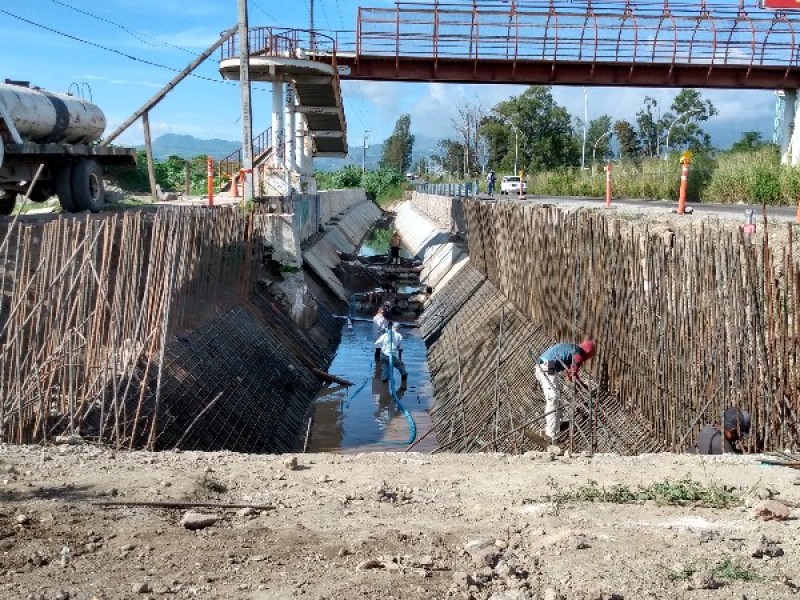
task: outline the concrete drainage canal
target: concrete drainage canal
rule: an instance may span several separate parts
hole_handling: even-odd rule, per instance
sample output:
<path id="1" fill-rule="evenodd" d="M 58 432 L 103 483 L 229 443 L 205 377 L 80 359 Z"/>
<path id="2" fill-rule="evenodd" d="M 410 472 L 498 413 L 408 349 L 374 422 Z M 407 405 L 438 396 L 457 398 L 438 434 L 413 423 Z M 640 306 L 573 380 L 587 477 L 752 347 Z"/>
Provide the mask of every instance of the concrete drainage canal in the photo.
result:
<path id="1" fill-rule="evenodd" d="M 312 452 L 402 451 L 413 443 L 416 451 L 429 452 L 436 448 L 435 435 L 428 435 L 432 426 L 429 411 L 433 396 L 424 341 L 419 328 L 418 319 L 429 291 L 418 279 L 423 266 L 405 248 L 401 249 L 399 261 L 389 265 L 392 228 L 384 222 L 375 227 L 362 245 L 357 255 L 344 255 L 338 271 L 348 293 L 347 314 L 337 315 L 342 325 L 341 341 L 329 370 L 331 374 L 353 382 L 352 386 L 336 386 L 323 389 L 315 400 L 304 450 Z M 399 370 L 395 369 L 388 382 L 382 381 L 382 370 L 374 343 L 383 331 L 372 319 L 383 307 L 385 302 L 391 306 L 391 319 L 398 324 L 398 332 L 402 337 L 402 360 L 408 374 L 407 381 L 402 381 Z"/>

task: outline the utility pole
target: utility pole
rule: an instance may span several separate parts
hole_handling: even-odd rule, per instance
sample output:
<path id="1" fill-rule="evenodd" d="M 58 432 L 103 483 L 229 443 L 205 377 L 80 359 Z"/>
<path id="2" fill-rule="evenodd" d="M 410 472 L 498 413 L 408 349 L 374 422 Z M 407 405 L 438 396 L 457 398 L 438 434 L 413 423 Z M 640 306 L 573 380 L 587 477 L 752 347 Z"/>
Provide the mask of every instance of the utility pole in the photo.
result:
<path id="1" fill-rule="evenodd" d="M 247 0 L 238 0 L 238 29 L 240 53 L 240 82 L 242 121 L 242 156 L 243 182 L 243 198 L 245 202 L 252 199 L 255 193 L 253 165 L 252 125 L 251 90 L 249 72 L 249 52 Z"/>
<path id="2" fill-rule="evenodd" d="M 313 32 L 314 28 L 314 0 L 309 0 L 309 30 Z"/>

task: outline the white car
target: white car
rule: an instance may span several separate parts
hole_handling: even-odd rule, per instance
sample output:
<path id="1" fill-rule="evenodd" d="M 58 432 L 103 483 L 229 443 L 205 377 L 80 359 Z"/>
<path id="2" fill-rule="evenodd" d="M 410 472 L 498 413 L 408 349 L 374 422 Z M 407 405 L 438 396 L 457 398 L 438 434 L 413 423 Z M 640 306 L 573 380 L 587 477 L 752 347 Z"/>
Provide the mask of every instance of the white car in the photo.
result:
<path id="1" fill-rule="evenodd" d="M 527 191 L 527 184 L 518 176 L 504 176 L 502 179 L 500 189 L 501 194 L 515 194 L 519 195 L 520 191 L 520 185 L 522 188 L 522 192 L 524 195 Z"/>

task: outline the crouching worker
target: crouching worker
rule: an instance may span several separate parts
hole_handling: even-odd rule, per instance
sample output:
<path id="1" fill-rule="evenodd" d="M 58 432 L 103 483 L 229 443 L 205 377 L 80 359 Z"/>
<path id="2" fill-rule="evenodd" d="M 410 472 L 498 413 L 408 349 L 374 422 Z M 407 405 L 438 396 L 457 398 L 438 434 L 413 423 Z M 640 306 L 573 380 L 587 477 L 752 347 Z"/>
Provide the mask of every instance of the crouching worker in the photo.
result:
<path id="1" fill-rule="evenodd" d="M 381 376 L 383 382 L 387 382 L 390 375 L 390 356 L 392 361 L 393 366 L 400 371 L 402 379 L 402 387 L 405 387 L 407 379 L 407 372 L 402 360 L 402 351 L 403 337 L 398 332 L 399 324 L 393 323 L 390 329 L 385 330 L 375 342 L 376 348 L 380 348 Z"/>
<path id="2" fill-rule="evenodd" d="M 694 449 L 694 453 L 706 455 L 717 455 L 725 453 L 743 453 L 736 443 L 742 438 L 749 434 L 751 421 L 749 413 L 736 407 L 729 407 L 724 411 L 723 418 L 724 423 L 722 429 L 717 422 L 706 425 L 699 433 Z"/>
<path id="3" fill-rule="evenodd" d="M 588 338 L 579 344 L 561 343 L 551 346 L 539 357 L 535 372 L 536 377 L 542 389 L 545 399 L 545 435 L 554 442 L 561 429 L 562 409 L 560 393 L 560 375 L 563 371 L 568 379 L 574 378 L 580 382 L 578 374 L 583 362 L 593 357 L 595 353 L 595 343 Z"/>

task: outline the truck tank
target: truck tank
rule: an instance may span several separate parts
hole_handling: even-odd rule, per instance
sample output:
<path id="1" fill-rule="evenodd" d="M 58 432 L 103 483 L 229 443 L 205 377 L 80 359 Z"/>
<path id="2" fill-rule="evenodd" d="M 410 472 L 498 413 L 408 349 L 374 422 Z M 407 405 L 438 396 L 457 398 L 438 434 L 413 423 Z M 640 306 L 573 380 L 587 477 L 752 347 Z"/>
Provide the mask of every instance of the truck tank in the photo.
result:
<path id="1" fill-rule="evenodd" d="M 88 144 L 97 140 L 102 136 L 106 123 L 105 115 L 98 106 L 75 96 L 50 92 L 20 84 L 0 83 L 0 101 L 25 142 L 48 143 Z"/>

